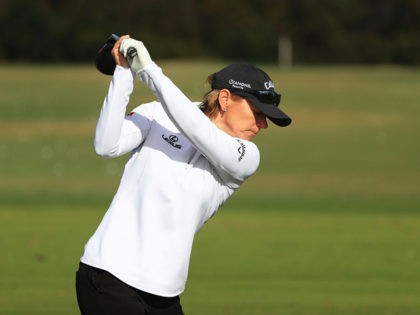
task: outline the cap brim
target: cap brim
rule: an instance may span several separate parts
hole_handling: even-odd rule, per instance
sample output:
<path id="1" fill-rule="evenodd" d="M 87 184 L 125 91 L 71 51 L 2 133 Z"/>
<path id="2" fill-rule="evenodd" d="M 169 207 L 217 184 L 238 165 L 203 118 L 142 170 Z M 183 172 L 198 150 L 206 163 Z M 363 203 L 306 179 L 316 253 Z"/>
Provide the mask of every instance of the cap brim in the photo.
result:
<path id="1" fill-rule="evenodd" d="M 252 104 L 262 111 L 267 117 L 267 118 L 275 124 L 282 127 L 285 127 L 291 124 L 292 120 L 291 118 L 278 107 L 272 104 L 268 104 L 260 102 L 255 96 L 244 93 L 242 94 L 243 93 L 240 94 L 250 100 Z"/>

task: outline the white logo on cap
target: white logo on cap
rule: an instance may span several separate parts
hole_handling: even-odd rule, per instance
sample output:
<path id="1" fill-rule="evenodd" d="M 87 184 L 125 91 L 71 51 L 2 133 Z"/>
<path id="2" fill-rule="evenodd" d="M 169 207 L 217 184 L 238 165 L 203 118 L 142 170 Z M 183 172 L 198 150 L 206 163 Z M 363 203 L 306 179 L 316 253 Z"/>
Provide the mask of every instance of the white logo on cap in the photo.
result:
<path id="1" fill-rule="evenodd" d="M 251 89 L 252 89 L 250 84 L 248 83 L 239 82 L 232 79 L 229 79 L 229 83 L 232 87 L 240 89 L 244 89 L 244 87 Z"/>
<path id="2" fill-rule="evenodd" d="M 274 88 L 274 83 L 271 81 L 267 81 L 269 82 L 265 82 L 264 85 L 267 90 L 269 90 L 271 88 L 275 89 Z"/>

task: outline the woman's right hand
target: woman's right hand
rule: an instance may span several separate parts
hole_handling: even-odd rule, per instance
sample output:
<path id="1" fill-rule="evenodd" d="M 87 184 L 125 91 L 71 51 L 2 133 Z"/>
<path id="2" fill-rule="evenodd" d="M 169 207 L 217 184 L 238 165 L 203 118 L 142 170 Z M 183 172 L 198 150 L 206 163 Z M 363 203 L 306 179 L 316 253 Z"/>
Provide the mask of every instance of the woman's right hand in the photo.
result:
<path id="1" fill-rule="evenodd" d="M 130 67 L 128 62 L 121 52 L 120 51 L 120 46 L 123 40 L 131 37 L 128 35 L 123 35 L 125 36 L 120 36 L 116 43 L 114 45 L 112 49 L 111 53 L 117 65 L 119 65 L 125 68 L 129 68 Z"/>

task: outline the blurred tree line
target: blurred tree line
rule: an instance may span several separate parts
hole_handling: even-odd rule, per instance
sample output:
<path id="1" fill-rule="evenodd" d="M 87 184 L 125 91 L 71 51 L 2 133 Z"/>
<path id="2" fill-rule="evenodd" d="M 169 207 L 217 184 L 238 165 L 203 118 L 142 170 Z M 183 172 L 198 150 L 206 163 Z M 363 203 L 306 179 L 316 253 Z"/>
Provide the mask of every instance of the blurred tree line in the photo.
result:
<path id="1" fill-rule="evenodd" d="M 295 63 L 383 63 L 420 64 L 420 0 L 221 0 L 121 0 L 115 1 L 91 0 L 0 0 L 0 60 L 20 61 L 55 62 L 91 61 L 97 50 L 111 33 L 128 34 L 135 38 L 143 40 L 155 58 L 199 58 L 203 57 L 268 62 L 277 61 L 279 36 L 289 36 L 293 44 L 293 59 Z"/>

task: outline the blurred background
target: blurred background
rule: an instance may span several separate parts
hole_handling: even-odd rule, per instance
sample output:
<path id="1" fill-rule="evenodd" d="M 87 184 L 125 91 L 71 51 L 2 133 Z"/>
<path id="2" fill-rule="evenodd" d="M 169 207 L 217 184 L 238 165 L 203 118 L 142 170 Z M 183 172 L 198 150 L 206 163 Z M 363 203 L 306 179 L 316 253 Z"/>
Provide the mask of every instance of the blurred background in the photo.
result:
<path id="1" fill-rule="evenodd" d="M 178 0 L 170 1 L 162 0 L 120 1 L 82 0 L 65 1 L 61 0 L 1 0 L 0 5 L 0 27 L 3 31 L 0 40 L 0 60 L 50 62 L 90 61 L 104 37 L 112 33 L 120 35 L 129 33 L 134 37 L 141 38 L 152 51 L 155 58 L 199 58 L 203 57 L 252 60 L 262 62 L 276 62 L 279 55 L 278 49 L 279 39 L 290 40 L 293 48 L 293 61 L 298 64 L 371 63 L 393 63 L 411 65 L 420 63 L 419 22 L 420 2 L 416 0 L 396 0 L 374 1 L 354 0 L 328 1 L 298 0 L 294 1 L 278 0 Z"/>
<path id="2" fill-rule="evenodd" d="M 253 62 L 269 73 L 282 95 L 281 108 L 293 118 L 292 125 L 284 129 L 271 125 L 254 139 L 261 151 L 260 167 L 197 235 L 193 251 L 187 288 L 181 297 L 186 314 L 213 315 L 241 314 L 324 315 L 420 315 L 420 125 L 418 121 L 420 114 L 420 0 L 317 0 L 172 0 L 107 1 L 93 0 L 0 0 L 0 315 L 78 314 L 74 285 L 74 274 L 85 243 L 100 222 L 117 188 L 127 156 L 111 159 L 98 158 L 92 149 L 96 121 L 111 78 L 97 72 L 93 62 L 96 53 L 110 34 L 128 34 L 144 41 L 152 56 L 170 78 L 193 100 L 200 100 L 209 87 L 204 83 L 207 76 L 233 61 Z M 128 110 L 154 98 L 144 85 L 136 83 Z"/>

